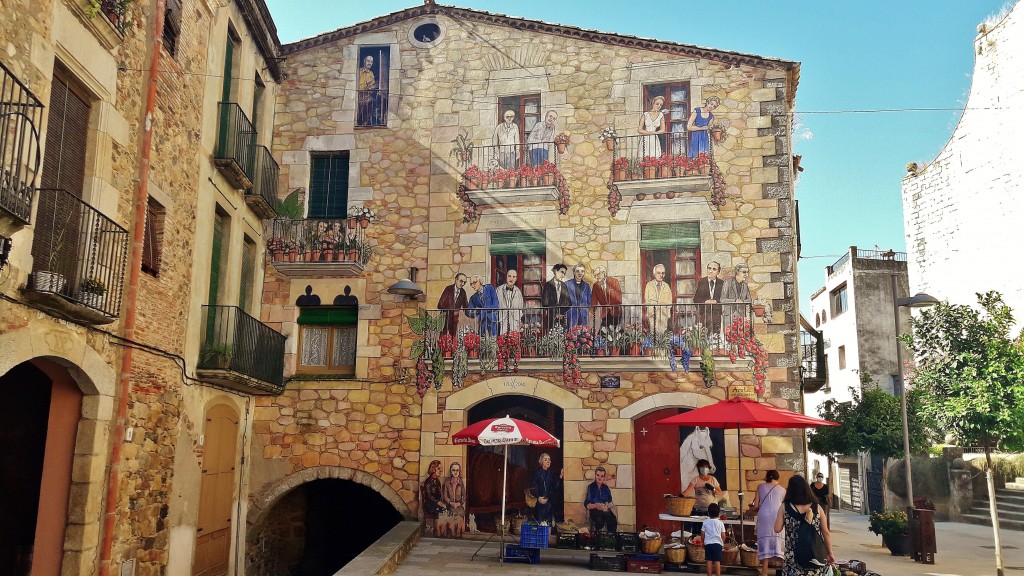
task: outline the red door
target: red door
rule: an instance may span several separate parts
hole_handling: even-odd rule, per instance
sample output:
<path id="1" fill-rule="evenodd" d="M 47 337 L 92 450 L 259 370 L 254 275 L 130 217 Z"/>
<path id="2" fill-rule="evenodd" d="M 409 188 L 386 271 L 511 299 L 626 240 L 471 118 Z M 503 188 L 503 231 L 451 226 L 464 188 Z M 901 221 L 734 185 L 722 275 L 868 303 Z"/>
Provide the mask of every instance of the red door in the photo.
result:
<path id="1" fill-rule="evenodd" d="M 665 512 L 664 494 L 678 495 L 681 489 L 679 466 L 679 428 L 674 426 L 657 426 L 654 422 L 680 413 L 678 408 L 665 408 L 645 415 L 633 421 L 633 431 L 635 458 L 635 488 L 634 497 L 637 508 L 637 530 L 646 526 L 660 530 L 667 541 L 667 536 L 671 531 L 680 529 L 678 523 L 662 522 L 658 515 Z"/>

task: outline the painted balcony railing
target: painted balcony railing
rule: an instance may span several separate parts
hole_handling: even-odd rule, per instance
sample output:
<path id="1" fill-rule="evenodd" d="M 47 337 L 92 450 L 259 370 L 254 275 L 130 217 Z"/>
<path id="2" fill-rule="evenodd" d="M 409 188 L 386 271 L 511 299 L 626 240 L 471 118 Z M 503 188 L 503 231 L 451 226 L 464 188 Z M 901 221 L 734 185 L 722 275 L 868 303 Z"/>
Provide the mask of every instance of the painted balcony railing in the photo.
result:
<path id="1" fill-rule="evenodd" d="M 457 335 L 482 344 L 479 351 L 486 355 L 487 340 L 493 350 L 498 336 L 516 332 L 521 337 L 523 358 L 560 359 L 566 345 L 566 338 L 586 332 L 591 342 L 579 355 L 583 357 L 614 356 L 662 356 L 682 354 L 682 349 L 689 349 L 695 355 L 707 347 L 719 355 L 734 354 L 753 340 L 754 307 L 747 303 L 709 304 L 630 305 L 552 308 L 483 308 L 455 310 L 435 309 L 426 311 L 432 318 L 445 317 L 444 329 L 424 332 L 424 349 L 455 349 Z"/>
<path id="2" fill-rule="evenodd" d="M 387 119 L 389 98 L 387 89 L 373 89 L 371 90 L 357 90 L 357 121 L 356 125 L 360 127 L 387 127 Z"/>
<path id="3" fill-rule="evenodd" d="M 558 173 L 558 155 L 553 142 L 531 144 L 478 146 L 473 148 L 468 163 L 469 165 L 462 176 L 468 190 L 486 190 L 526 188 L 546 186 L 553 187 Z"/>
<path id="4" fill-rule="evenodd" d="M 267 244 L 273 266 L 284 275 L 303 277 L 314 275 L 354 276 L 362 272 L 371 259 L 373 251 L 365 236 L 365 229 L 370 221 L 351 218 L 347 219 L 278 219 L 273 222 L 272 235 Z"/>
<path id="5" fill-rule="evenodd" d="M 252 188 L 255 174 L 256 154 L 256 132 L 251 122 L 238 104 L 229 102 L 220 102 L 218 106 L 219 127 L 217 144 L 215 152 L 215 164 L 234 187 L 247 190 Z"/>
<path id="6" fill-rule="evenodd" d="M 128 234 L 126 230 L 69 192 L 59 189 L 39 190 L 39 199 L 32 246 L 33 264 L 31 290 L 59 315 L 96 323 L 108 323 L 118 316 L 121 303 L 124 273 L 128 255 Z"/>
<path id="7" fill-rule="evenodd" d="M 10 214 L 19 224 L 27 224 L 30 219 L 35 190 L 34 185 L 41 166 L 40 129 L 42 119 L 43 105 L 22 82 L 0 63 L 0 209 Z"/>
<path id="8" fill-rule="evenodd" d="M 264 219 L 274 218 L 277 214 L 276 209 L 279 174 L 280 170 L 269 149 L 264 146 L 256 146 L 253 186 L 251 190 L 246 191 L 246 201 L 257 215 Z"/>
<path id="9" fill-rule="evenodd" d="M 701 152 L 691 157 L 688 153 L 688 133 L 682 132 L 672 134 L 627 136 L 616 138 L 613 152 L 612 177 L 614 182 L 645 181 L 692 177 L 710 177 L 712 156 L 711 151 Z"/>
<path id="10" fill-rule="evenodd" d="M 202 339 L 197 366 L 198 378 L 250 393 L 263 394 L 278 394 L 283 391 L 283 379 L 285 344 L 286 337 L 235 306 L 205 305 L 202 312 Z"/>

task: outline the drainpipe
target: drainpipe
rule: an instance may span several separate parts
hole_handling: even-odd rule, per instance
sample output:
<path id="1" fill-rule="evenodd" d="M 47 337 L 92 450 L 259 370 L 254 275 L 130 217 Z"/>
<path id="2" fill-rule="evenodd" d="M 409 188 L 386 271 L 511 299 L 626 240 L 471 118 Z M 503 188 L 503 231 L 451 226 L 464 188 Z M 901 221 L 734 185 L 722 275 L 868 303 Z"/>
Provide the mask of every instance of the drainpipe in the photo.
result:
<path id="1" fill-rule="evenodd" d="M 125 302 L 123 336 L 130 341 L 135 339 L 136 307 L 140 278 L 148 200 L 148 186 L 153 130 L 153 113 L 155 108 L 166 0 L 155 0 L 154 5 L 151 57 L 147 82 L 142 144 L 141 148 L 137 190 L 134 199 L 134 216 L 132 236 L 131 262 Z M 100 556 L 100 576 L 108 576 L 111 572 L 111 558 L 117 514 L 119 476 L 120 470 L 121 451 L 125 436 L 125 427 L 133 359 L 133 347 L 123 347 L 119 379 L 120 386 L 107 481 Z"/>

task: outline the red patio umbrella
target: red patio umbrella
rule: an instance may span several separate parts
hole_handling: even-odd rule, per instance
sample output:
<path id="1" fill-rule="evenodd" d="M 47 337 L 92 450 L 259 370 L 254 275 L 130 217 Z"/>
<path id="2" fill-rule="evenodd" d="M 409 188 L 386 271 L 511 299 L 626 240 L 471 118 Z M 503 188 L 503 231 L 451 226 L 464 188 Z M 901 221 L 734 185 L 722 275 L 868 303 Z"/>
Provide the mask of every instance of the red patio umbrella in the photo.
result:
<path id="1" fill-rule="evenodd" d="M 811 428 L 821 426 L 839 426 L 834 422 L 812 417 L 743 398 L 733 398 L 660 420 L 656 424 L 660 425 L 689 426 L 702 426 L 716 428 L 736 428 L 738 455 L 740 465 L 739 472 L 740 485 L 737 492 L 739 500 L 740 522 L 741 529 L 740 536 L 742 538 L 744 526 L 743 511 L 743 468 L 739 432 L 740 428 Z"/>
<path id="2" fill-rule="evenodd" d="M 507 446 L 512 445 L 520 445 L 559 446 L 559 440 L 548 432 L 537 426 L 528 422 L 506 416 L 502 418 L 494 418 L 481 421 L 470 425 L 452 436 L 452 443 L 458 445 L 465 445 L 504 446 L 503 483 L 501 522 L 501 533 L 499 559 L 503 563 L 507 488 L 507 463 L 508 457 Z"/>

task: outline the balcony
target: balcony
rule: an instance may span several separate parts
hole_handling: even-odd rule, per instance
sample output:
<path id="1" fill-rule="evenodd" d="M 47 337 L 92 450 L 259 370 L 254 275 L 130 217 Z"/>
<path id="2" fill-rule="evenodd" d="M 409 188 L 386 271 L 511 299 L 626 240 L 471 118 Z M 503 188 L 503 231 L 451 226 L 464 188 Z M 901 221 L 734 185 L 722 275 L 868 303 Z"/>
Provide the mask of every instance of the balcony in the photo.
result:
<path id="1" fill-rule="evenodd" d="M 677 194 L 710 192 L 712 188 L 713 153 L 702 153 L 693 159 L 687 156 L 688 135 L 684 132 L 663 135 L 629 136 L 616 138 L 613 152 L 612 179 L 623 196 L 632 196 L 641 201 L 648 197 L 673 199 Z"/>
<path id="2" fill-rule="evenodd" d="M 42 120 L 43 104 L 0 62 L 0 219 L 11 218 L 18 225 L 29 224 L 35 191 L 34 185 L 41 167 L 40 128 Z"/>
<path id="3" fill-rule="evenodd" d="M 345 277 L 360 276 L 371 259 L 373 251 L 365 236 L 365 227 L 370 221 L 353 218 L 343 219 L 304 219 L 300 220 L 278 219 L 274 221 L 272 235 L 268 243 L 271 262 L 278 272 L 290 277 Z"/>
<path id="4" fill-rule="evenodd" d="M 476 206 L 498 206 L 510 204 L 560 201 L 560 186 L 564 187 L 564 182 L 558 170 L 558 155 L 552 142 L 534 144 L 479 146 L 466 153 L 468 167 L 463 174 L 463 183 L 467 197 Z"/>
<path id="5" fill-rule="evenodd" d="M 263 219 L 271 219 L 277 216 L 276 208 L 279 176 L 279 166 L 273 157 L 269 149 L 264 146 L 256 146 L 255 155 L 255 167 L 252 189 L 246 191 L 245 198 L 247 203 L 256 215 Z"/>
<path id="6" fill-rule="evenodd" d="M 204 305 L 202 311 L 202 340 L 197 367 L 197 375 L 199 379 L 242 392 L 261 395 L 279 395 L 284 389 L 283 371 L 286 337 L 234 306 Z"/>
<path id="7" fill-rule="evenodd" d="M 716 359 L 716 365 L 737 370 L 751 370 L 751 359 L 744 348 L 754 335 L 754 308 L 747 302 L 717 305 L 691 304 L 601 306 L 575 308 L 475 309 L 455 311 L 439 309 L 425 311 L 433 318 L 445 317 L 445 325 L 457 322 L 459 332 L 471 334 L 467 339 L 479 342 L 479 354 L 471 354 L 470 367 L 487 366 L 497 353 L 497 337 L 516 331 L 521 339 L 521 370 L 544 371 L 561 371 L 566 341 L 566 326 L 571 335 L 584 329 L 573 327 L 584 326 L 593 342 L 578 354 L 582 371 L 671 371 L 674 363 L 669 358 L 693 357 L 693 370 L 698 369 L 701 352 L 708 348 L 715 357 L 728 356 L 728 360 Z M 437 348 L 452 350 L 456 344 L 454 338 L 443 329 L 425 331 L 423 345 L 428 352 Z"/>
<path id="8" fill-rule="evenodd" d="M 228 102 L 220 102 L 218 106 L 219 132 L 214 158 L 216 165 L 223 175 L 235 188 L 247 190 L 254 188 L 256 157 L 256 131 L 247 116 L 237 104 Z"/>
<path id="9" fill-rule="evenodd" d="M 106 324 L 114 321 L 120 310 L 125 267 L 128 255 L 128 234 L 126 230 L 69 192 L 59 189 L 39 190 L 39 200 L 32 247 L 33 269 L 25 297 L 45 307 L 55 315 L 75 321 L 82 321 L 93 324 Z"/>
<path id="10" fill-rule="evenodd" d="M 801 329 L 801 364 L 800 369 L 802 390 L 806 393 L 815 393 L 827 385 L 827 366 L 824 349 L 824 342 L 821 332 L 811 329 Z"/>
<path id="11" fill-rule="evenodd" d="M 380 89 L 357 90 L 357 119 L 356 126 L 370 128 L 387 126 L 387 121 L 389 98 L 387 87 Z"/>

